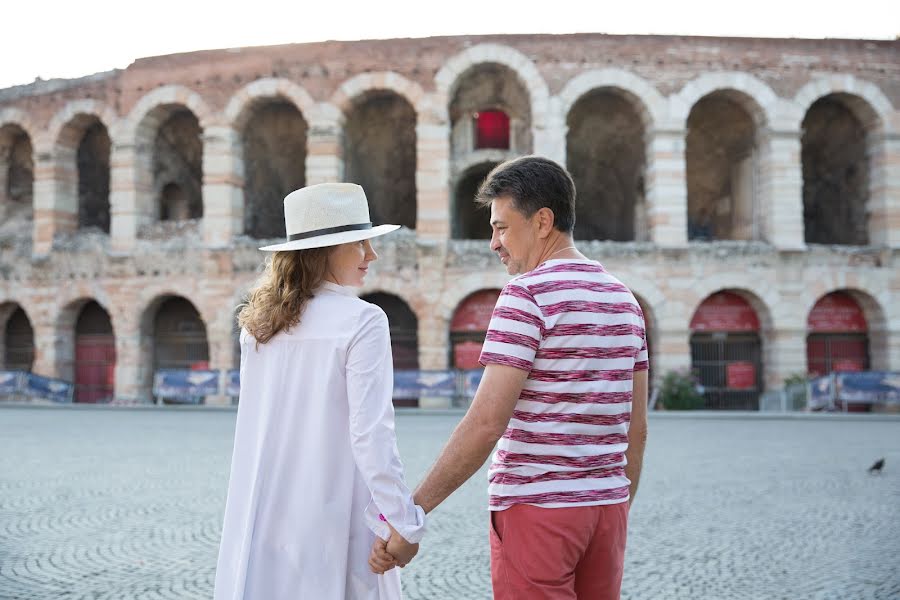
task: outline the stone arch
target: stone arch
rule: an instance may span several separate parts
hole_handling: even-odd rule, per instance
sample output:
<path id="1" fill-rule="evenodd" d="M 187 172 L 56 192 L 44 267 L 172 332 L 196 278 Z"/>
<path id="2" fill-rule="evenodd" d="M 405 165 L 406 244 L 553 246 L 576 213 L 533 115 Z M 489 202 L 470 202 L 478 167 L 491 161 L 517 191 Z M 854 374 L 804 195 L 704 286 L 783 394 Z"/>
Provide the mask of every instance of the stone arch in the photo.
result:
<path id="1" fill-rule="evenodd" d="M 415 230 L 417 218 L 417 109 L 407 96 L 391 88 L 359 88 L 363 83 L 374 84 L 389 78 L 385 77 L 374 77 L 363 82 L 359 81 L 344 91 L 357 93 L 344 99 L 334 98 L 335 105 L 341 106 L 344 122 L 341 153 L 344 169 L 342 180 L 362 185 L 368 197 L 372 221 L 376 224 L 393 223 Z"/>
<path id="2" fill-rule="evenodd" d="M 560 113 L 563 120 L 583 96 L 595 90 L 609 90 L 619 94 L 631 103 L 642 119 L 644 130 L 648 132 L 666 125 L 668 109 L 667 101 L 659 91 L 646 80 L 635 74 L 621 69 L 599 69 L 582 73 L 569 80 L 557 96 L 559 103 Z"/>
<path id="3" fill-rule="evenodd" d="M 889 314 L 890 301 L 886 294 L 879 295 L 868 289 L 855 285 L 842 285 L 836 281 L 832 281 L 819 288 L 806 288 L 802 298 L 804 310 L 803 315 L 803 323 L 805 328 L 807 316 L 819 300 L 829 294 L 836 292 L 844 292 L 848 294 L 858 303 L 864 314 L 868 328 L 870 360 L 872 369 L 879 370 L 886 370 L 890 368 L 889 359 L 889 338 L 891 334 L 891 321 L 892 315 Z"/>
<path id="4" fill-rule="evenodd" d="M 149 398 L 151 394 L 153 373 L 159 368 L 189 368 L 194 365 L 210 361 L 210 339 L 208 322 L 200 311 L 200 305 L 181 292 L 170 290 L 156 290 L 151 298 L 144 306 L 140 313 L 138 337 L 139 348 L 136 386 L 140 397 Z M 172 318 L 182 316 L 191 323 L 181 329 L 182 335 L 179 339 L 177 328 L 168 328 L 166 323 L 165 333 L 173 333 L 161 343 L 157 338 L 160 314 L 168 308 L 172 308 Z M 171 356 L 164 356 L 169 349 L 173 352 Z"/>
<path id="5" fill-rule="evenodd" d="M 167 114 L 159 108 L 169 106 L 183 106 L 196 116 L 202 130 L 214 123 L 214 114 L 200 95 L 187 87 L 172 84 L 161 86 L 154 89 L 142 96 L 129 113 L 126 118 L 118 122 L 113 135 L 115 145 L 132 146 L 139 146 L 146 143 L 147 139 L 153 135 Z"/>
<path id="6" fill-rule="evenodd" d="M 797 128 L 802 132 L 803 189 L 805 238 L 808 243 L 831 243 L 864 245 L 883 242 L 890 238 L 890 186 L 887 175 L 890 158 L 887 154 L 886 137 L 894 134 L 894 110 L 889 100 L 877 86 L 849 75 L 834 75 L 817 79 L 804 86 L 794 97 L 793 105 L 800 118 Z M 820 206 L 822 202 L 829 204 L 825 209 Z"/>
<path id="7" fill-rule="evenodd" d="M 307 184 L 308 141 L 311 129 L 320 117 L 321 109 L 304 88 L 288 80 L 279 78 L 263 78 L 247 84 L 231 98 L 225 110 L 225 116 L 233 132 L 235 141 L 232 151 L 236 154 L 244 185 L 244 233 L 258 239 L 284 238 L 283 199 L 290 192 Z"/>
<path id="8" fill-rule="evenodd" d="M 398 73 L 390 71 L 361 73 L 343 82 L 331 97 L 329 103 L 337 108 L 342 114 L 346 114 L 352 107 L 353 103 L 361 96 L 371 91 L 386 90 L 393 92 L 407 101 L 414 109 L 417 115 L 428 110 L 426 94 L 420 85 L 404 77 Z"/>
<path id="9" fill-rule="evenodd" d="M 529 93 L 533 128 L 544 128 L 549 106 L 549 88 L 534 63 L 525 55 L 517 50 L 505 45 L 485 43 L 472 46 L 448 59 L 435 76 L 435 84 L 443 106 L 447 106 L 454 93 L 462 75 L 473 67 L 483 63 L 496 63 L 507 67 L 516 73 Z"/>
<path id="10" fill-rule="evenodd" d="M 566 166 L 575 182 L 577 193 L 575 239 L 607 239 L 617 241 L 627 241 L 647 238 L 649 234 L 646 197 L 646 179 L 648 152 L 647 144 L 650 115 L 639 99 L 630 93 L 614 87 L 598 87 L 587 90 L 573 103 L 565 114 L 565 128 Z"/>
<path id="11" fill-rule="evenodd" d="M 489 222 L 489 212 L 485 209 L 477 207 L 474 202 L 474 197 L 480 184 L 488 174 L 500 161 L 481 161 L 471 165 L 452 180 L 451 221 L 451 231 L 453 239 L 491 239 L 491 228 Z"/>
<path id="12" fill-rule="evenodd" d="M 802 87 L 794 96 L 793 104 L 800 119 L 795 123 L 797 131 L 801 129 L 803 117 L 814 102 L 820 98 L 834 94 L 842 95 L 849 100 L 848 106 L 868 130 L 882 130 L 886 133 L 894 133 L 892 116 L 894 109 L 890 101 L 878 86 L 849 74 L 836 74 L 815 79 Z"/>
<path id="13" fill-rule="evenodd" d="M 389 325 L 394 366 L 394 370 L 416 370 L 420 367 L 418 332 L 419 318 L 412 306 L 402 295 L 377 288 L 364 294 L 359 297 L 378 306 L 387 314 Z"/>
<path id="14" fill-rule="evenodd" d="M 64 212 L 72 212 L 77 218 L 76 227 L 96 227 L 109 234 L 111 216 L 110 189 L 112 141 L 109 128 L 116 122 L 116 116 L 108 107 L 95 100 L 77 100 L 69 103 L 54 115 L 48 128 L 47 138 L 53 146 L 50 152 L 54 167 L 56 191 L 55 205 Z"/>
<path id="15" fill-rule="evenodd" d="M 721 72 L 704 74 L 686 84 L 679 92 L 669 98 L 669 108 L 672 121 L 680 126 L 685 123 L 694 105 L 703 98 L 717 92 L 725 92 L 751 114 L 758 129 L 762 130 L 778 122 L 778 97 L 770 86 L 750 74 L 737 72 Z"/>
<path id="16" fill-rule="evenodd" d="M 449 323 L 455 311 L 462 301 L 476 292 L 485 289 L 501 289 L 509 282 L 509 277 L 506 273 L 499 270 L 493 270 L 488 273 L 474 273 L 453 278 L 450 286 L 445 288 L 441 296 L 439 305 L 434 308 L 438 311 L 444 322 Z"/>
<path id="17" fill-rule="evenodd" d="M 308 92 L 301 86 L 289 80 L 281 78 L 263 78 L 248 83 L 232 96 L 225 108 L 224 115 L 230 127 L 237 132 L 241 131 L 246 125 L 258 103 L 276 99 L 283 99 L 294 105 L 307 121 L 315 121 L 319 111 L 316 103 Z"/>
<path id="18" fill-rule="evenodd" d="M 111 398 L 114 390 L 114 376 L 116 361 L 115 325 L 112 314 L 108 307 L 96 297 L 79 294 L 78 298 L 66 302 L 57 313 L 54 324 L 54 333 L 57 346 L 55 371 L 60 378 L 76 383 L 75 401 L 95 402 Z M 78 327 L 86 310 L 97 307 L 106 317 L 108 329 L 95 327 L 84 332 L 79 332 Z M 86 385 L 91 389 L 84 389 Z"/>
<path id="19" fill-rule="evenodd" d="M 33 319 L 25 309 L 25 303 L 9 299 L 0 303 L 0 370 L 16 370 L 31 371 L 35 360 L 36 344 Z"/>
<path id="20" fill-rule="evenodd" d="M 769 115 L 762 104 L 742 90 L 718 88 L 699 98 L 691 107 L 687 119 L 685 149 L 689 239 L 710 240 L 752 240 L 761 238 L 761 184 L 767 177 L 768 164 L 764 159 L 769 153 Z"/>
<path id="21" fill-rule="evenodd" d="M 9 223 L 20 229 L 22 221 L 29 221 L 33 218 L 34 176 L 36 165 L 36 160 L 34 128 L 26 113 L 17 109 L 8 108 L 0 111 L 0 224 Z"/>

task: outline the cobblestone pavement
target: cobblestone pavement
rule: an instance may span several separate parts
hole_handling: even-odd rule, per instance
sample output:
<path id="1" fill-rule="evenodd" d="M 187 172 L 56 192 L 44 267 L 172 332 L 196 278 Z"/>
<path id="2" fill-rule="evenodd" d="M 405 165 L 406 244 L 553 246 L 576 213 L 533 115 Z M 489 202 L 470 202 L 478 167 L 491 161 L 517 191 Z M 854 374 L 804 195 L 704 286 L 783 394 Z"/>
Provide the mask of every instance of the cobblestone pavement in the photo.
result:
<path id="1" fill-rule="evenodd" d="M 652 418 L 645 474 L 632 515 L 623 599 L 788 599 L 835 600 L 900 598 L 900 421 L 668 418 Z M 0 408 L 0 599 L 210 599 L 225 492 L 234 413 L 215 411 L 49 410 Z M 485 478 L 483 471 L 434 513 L 419 556 L 402 574 L 407 599 L 490 599 Z M 397 419 L 400 444 L 411 483 L 419 480 L 460 416 L 404 414 Z M 884 475 L 870 477 L 865 469 L 878 457 L 887 457 Z"/>

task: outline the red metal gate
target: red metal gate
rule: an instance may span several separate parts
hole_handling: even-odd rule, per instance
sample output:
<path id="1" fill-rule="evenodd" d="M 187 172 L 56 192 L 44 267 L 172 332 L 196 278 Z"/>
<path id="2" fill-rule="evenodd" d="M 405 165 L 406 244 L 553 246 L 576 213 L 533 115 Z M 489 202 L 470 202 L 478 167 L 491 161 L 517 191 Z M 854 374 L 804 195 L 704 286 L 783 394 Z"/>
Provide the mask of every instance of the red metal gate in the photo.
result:
<path id="1" fill-rule="evenodd" d="M 76 336 L 75 363 L 75 402 L 93 403 L 104 402 L 113 397 L 114 390 L 116 357 L 114 336 L 109 334 L 84 334 Z"/>
<path id="2" fill-rule="evenodd" d="M 854 298 L 845 292 L 834 292 L 822 297 L 809 313 L 807 326 L 809 333 L 807 340 L 807 368 L 809 373 L 818 376 L 827 374 L 833 371 L 861 371 L 869 369 L 868 334 L 867 321 L 861 308 Z"/>

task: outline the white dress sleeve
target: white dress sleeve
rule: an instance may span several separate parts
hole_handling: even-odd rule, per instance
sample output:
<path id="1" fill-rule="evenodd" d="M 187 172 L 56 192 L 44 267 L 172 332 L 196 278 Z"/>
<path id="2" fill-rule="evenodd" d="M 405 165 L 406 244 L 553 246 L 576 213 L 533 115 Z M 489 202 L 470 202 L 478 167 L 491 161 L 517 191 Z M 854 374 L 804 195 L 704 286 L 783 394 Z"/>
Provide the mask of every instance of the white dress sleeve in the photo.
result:
<path id="1" fill-rule="evenodd" d="M 384 312 L 373 306 L 371 310 L 364 311 L 357 329 L 349 344 L 346 368 L 346 375 L 349 406 L 349 423 L 352 451 L 357 466 L 372 495 L 372 501 L 367 509 L 366 521 L 372 531 L 384 540 L 389 536 L 389 530 L 379 518 L 380 514 L 409 542 L 418 543 L 425 533 L 425 514 L 421 507 L 414 505 L 411 493 L 404 480 L 402 464 L 397 450 L 392 400 L 393 382 L 392 358 L 388 322 Z"/>

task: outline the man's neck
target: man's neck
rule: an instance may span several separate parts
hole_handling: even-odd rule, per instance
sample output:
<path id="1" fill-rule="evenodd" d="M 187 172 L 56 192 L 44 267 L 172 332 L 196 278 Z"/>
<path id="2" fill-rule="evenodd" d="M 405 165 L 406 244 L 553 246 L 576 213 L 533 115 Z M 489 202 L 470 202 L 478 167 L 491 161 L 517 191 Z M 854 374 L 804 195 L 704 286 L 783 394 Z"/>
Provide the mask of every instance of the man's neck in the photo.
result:
<path id="1" fill-rule="evenodd" d="M 547 245 L 542 251 L 538 257 L 535 267 L 548 260 L 559 260 L 563 259 L 576 260 L 584 260 L 586 257 L 577 250 L 571 237 L 566 235 L 560 234 Z"/>

